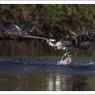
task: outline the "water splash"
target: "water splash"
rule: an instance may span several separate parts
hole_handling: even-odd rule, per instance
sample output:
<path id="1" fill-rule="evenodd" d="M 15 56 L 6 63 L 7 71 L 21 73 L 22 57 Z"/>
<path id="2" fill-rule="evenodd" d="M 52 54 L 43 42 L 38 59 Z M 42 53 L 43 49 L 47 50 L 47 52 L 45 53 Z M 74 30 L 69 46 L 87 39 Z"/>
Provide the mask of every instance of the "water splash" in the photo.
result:
<path id="1" fill-rule="evenodd" d="M 62 58 L 59 62 L 58 60 L 57 65 L 68 65 L 72 63 L 72 59 L 73 58 L 69 57 L 64 59 Z"/>

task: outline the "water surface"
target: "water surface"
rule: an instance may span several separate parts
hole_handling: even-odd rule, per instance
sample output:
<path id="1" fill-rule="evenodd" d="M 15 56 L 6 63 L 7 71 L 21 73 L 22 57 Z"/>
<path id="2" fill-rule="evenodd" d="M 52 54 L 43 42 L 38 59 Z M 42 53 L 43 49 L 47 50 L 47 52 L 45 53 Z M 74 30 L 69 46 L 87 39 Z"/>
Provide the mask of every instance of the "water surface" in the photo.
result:
<path id="1" fill-rule="evenodd" d="M 84 91 L 93 90 L 91 91 L 95 90 L 95 76 L 87 75 L 88 76 L 82 75 L 84 76 L 76 75 L 67 75 L 56 73 L 57 74 L 53 73 L 33 73 L 29 74 L 19 75 L 12 74 L 14 75 L 6 74 L 0 74 L 0 90 L 5 91 L 5 90 L 12 91 L 10 90 L 15 91 Z"/>
<path id="2" fill-rule="evenodd" d="M 0 62 L 0 90 L 3 91 L 45 91 L 74 91 L 79 90 L 83 91 L 87 90 L 95 90 L 95 64 L 87 65 L 76 66 L 77 63 L 78 64 L 86 64 L 89 62 L 94 62 L 95 57 L 94 44 L 89 50 L 85 50 L 79 51 L 81 50 L 75 50 L 78 52 L 73 52 L 74 57 L 76 57 L 79 59 L 73 62 L 75 65 L 71 66 L 62 66 L 56 65 L 57 61 L 59 61 L 60 60 L 53 58 L 62 55 L 62 51 L 55 51 L 54 48 L 50 47 L 46 44 L 46 42 L 39 40 L 40 41 L 32 40 L 33 41 L 27 40 L 28 41 L 22 40 L 24 41 L 18 40 L 20 41 L 14 40 L 1 40 L 0 43 L 0 57 L 1 55 Z M 80 57 L 86 60 L 84 61 L 82 61 L 78 58 L 80 58 Z M 49 60 L 47 56 L 51 56 L 51 58 Z M 89 60 L 88 62 L 89 58 L 93 58 L 90 61 Z M 8 58 L 8 60 L 5 59 Z M 37 57 L 37 61 L 36 59 Z"/>

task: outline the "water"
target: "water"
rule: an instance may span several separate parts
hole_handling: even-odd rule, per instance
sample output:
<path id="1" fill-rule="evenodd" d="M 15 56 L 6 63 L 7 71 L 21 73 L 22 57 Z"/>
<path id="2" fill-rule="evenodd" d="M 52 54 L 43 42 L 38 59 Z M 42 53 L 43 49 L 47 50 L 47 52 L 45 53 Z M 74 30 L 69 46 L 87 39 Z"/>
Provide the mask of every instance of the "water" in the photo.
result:
<path id="1" fill-rule="evenodd" d="M 2 91 L 6 91 L 4 90 L 9 91 L 84 91 L 88 90 L 86 91 L 93 90 L 91 91 L 95 90 L 95 76 L 89 75 L 81 75 L 83 76 L 77 75 L 67 75 L 56 73 L 37 73 L 25 74 L 21 75 L 17 74 L 19 75 L 11 74 L 7 74 L 7 76 L 4 72 L 4 74 L 0 74 L 0 90 Z"/>
<path id="2" fill-rule="evenodd" d="M 22 40 L 17 41 L 15 40 L 1 40 L 0 43 L 0 57 L 1 55 L 0 62 L 0 91 L 76 91 L 95 90 L 95 65 L 94 54 L 95 52 L 93 51 L 94 47 L 88 50 L 82 51 L 80 53 L 79 49 L 77 55 L 74 51 L 73 55 L 77 57 L 77 59 L 74 59 L 72 65 L 57 65 L 58 61 L 59 61 L 57 57 L 57 56 L 62 55 L 62 51 L 56 51 L 52 48 L 47 45 L 44 41 L 39 41 L 31 40 L 33 41 L 27 40 L 28 41 Z M 92 56 L 93 60 L 89 60 L 88 58 Z M 83 59 L 79 59 L 80 57 L 81 55 Z M 51 56 L 50 58 L 47 56 Z M 55 57 L 56 55 L 56 59 Z M 85 56 L 85 60 L 84 58 Z"/>

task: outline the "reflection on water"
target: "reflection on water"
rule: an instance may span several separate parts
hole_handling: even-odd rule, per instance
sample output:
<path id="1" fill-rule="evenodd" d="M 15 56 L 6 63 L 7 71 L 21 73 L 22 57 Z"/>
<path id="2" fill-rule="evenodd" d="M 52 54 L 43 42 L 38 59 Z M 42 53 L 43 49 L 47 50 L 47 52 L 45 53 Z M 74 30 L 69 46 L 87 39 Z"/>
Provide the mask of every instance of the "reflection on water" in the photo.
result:
<path id="1" fill-rule="evenodd" d="M 55 51 L 54 50 L 54 49 L 50 47 L 45 43 L 47 42 L 35 40 L 25 40 L 27 41 L 23 40 L 24 41 L 20 40 L 1 40 L 0 43 L 0 56 L 12 56 L 10 57 L 15 56 L 21 56 L 19 57 L 24 56 L 33 56 L 33 57 L 45 55 L 53 55 Z"/>
<path id="2" fill-rule="evenodd" d="M 66 75 L 68 76 L 61 74 L 53 74 L 45 73 L 47 74 L 36 73 L 32 73 L 34 74 L 24 75 L 14 75 L 0 74 L 0 90 L 13 90 L 20 91 L 18 90 L 25 91 L 47 91 L 45 90 L 49 91 L 47 90 L 52 91 L 73 91 L 71 90 L 75 91 L 82 90 L 80 91 L 91 90 L 95 90 L 95 84 L 94 79 L 95 81 L 95 76 L 80 76 Z"/>
<path id="3" fill-rule="evenodd" d="M 55 55 L 53 56 L 62 55 L 62 52 L 58 50 L 55 51 L 54 48 L 50 47 L 45 41 L 41 40 L 0 40 L 0 56 L 12 56 L 10 57 L 17 56 L 21 56 L 19 57 L 25 56 L 23 57 L 27 56 L 29 57 L 33 56 L 32 57 L 42 56 L 46 55 L 44 56 L 50 55 L 48 56 Z M 90 49 L 88 50 L 83 50 L 79 51 L 81 50 L 76 50 L 77 52 L 76 54 L 75 50 L 76 49 L 72 50 L 72 54 L 77 56 L 77 58 L 80 54 L 83 58 L 83 56 L 88 56 L 89 58 L 89 55 L 92 56 L 90 55 L 94 56 L 95 54 L 95 50 L 94 52 L 95 45 L 93 44 L 92 44 Z"/>

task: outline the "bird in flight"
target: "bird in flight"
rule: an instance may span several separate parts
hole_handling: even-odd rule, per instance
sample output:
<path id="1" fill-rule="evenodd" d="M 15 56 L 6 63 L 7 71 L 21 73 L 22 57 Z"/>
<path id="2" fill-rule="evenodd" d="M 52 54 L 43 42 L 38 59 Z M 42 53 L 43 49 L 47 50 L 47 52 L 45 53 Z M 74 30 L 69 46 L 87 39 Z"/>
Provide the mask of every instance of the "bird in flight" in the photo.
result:
<path id="1" fill-rule="evenodd" d="M 73 48 L 86 49 L 89 47 L 90 41 L 90 36 L 88 32 L 84 27 L 83 30 L 81 34 L 76 36 L 75 35 L 75 33 L 71 31 L 74 35 L 75 37 L 74 38 L 70 38 L 69 40 L 61 40 L 58 41 L 55 39 L 48 38 L 50 39 L 44 37 L 34 36 L 35 35 L 30 35 L 27 33 L 23 33 L 21 32 L 26 32 L 21 30 L 24 30 L 22 29 L 17 25 L 13 24 L 14 25 L 10 25 L 14 27 L 12 28 L 15 29 L 15 30 L 22 33 L 23 35 L 21 35 L 25 38 L 29 38 L 40 39 L 45 40 L 48 44 L 49 46 L 53 47 L 57 50 L 61 50 L 65 52 L 64 53 L 62 57 L 63 63 L 66 64 L 71 64 L 72 62 L 72 57 L 71 59 L 72 54 L 71 54 L 70 50 L 73 46 Z"/>

